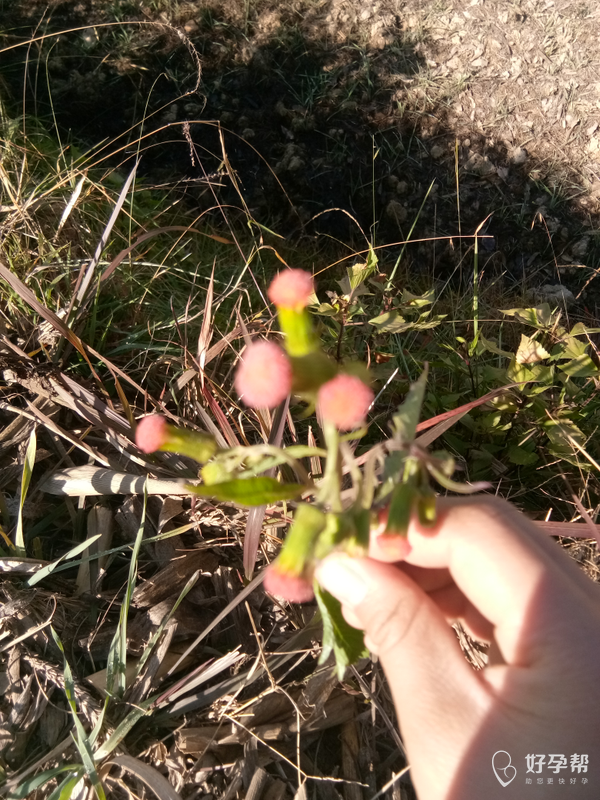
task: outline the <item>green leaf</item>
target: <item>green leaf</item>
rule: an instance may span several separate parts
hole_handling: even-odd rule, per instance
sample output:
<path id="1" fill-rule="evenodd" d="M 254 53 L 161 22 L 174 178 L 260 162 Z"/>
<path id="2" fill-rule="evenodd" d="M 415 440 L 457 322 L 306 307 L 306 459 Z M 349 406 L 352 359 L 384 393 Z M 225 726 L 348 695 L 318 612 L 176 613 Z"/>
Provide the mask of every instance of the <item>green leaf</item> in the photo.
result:
<path id="1" fill-rule="evenodd" d="M 578 321 L 569 333 L 570 337 L 579 335 L 599 333 L 600 332 L 600 328 L 591 328 L 587 327 L 584 323 Z"/>
<path id="2" fill-rule="evenodd" d="M 427 291 L 421 295 L 414 295 L 405 288 L 402 293 L 401 301 L 403 305 L 406 305 L 411 307 L 420 308 L 433 302 L 435 298 L 435 290 L 433 289 Z"/>
<path id="3" fill-rule="evenodd" d="M 392 418 L 392 427 L 395 438 L 400 441 L 403 447 L 410 445 L 414 439 L 416 434 L 416 429 L 421 413 L 427 380 L 428 372 L 427 366 L 417 381 L 411 385 L 406 398 Z"/>
<path id="4" fill-rule="evenodd" d="M 529 366 L 517 363 L 516 358 L 513 358 L 507 370 L 507 376 L 509 380 L 522 384 L 531 382 L 549 385 L 552 383 L 554 376 L 554 366 L 546 366 L 539 364 Z M 523 392 L 532 390 L 528 387 L 520 386 L 516 388 Z M 542 392 L 545 387 L 541 387 Z"/>
<path id="5" fill-rule="evenodd" d="M 412 324 L 406 322 L 404 318 L 396 311 L 390 311 L 369 320 L 369 324 L 373 325 L 379 333 L 398 333 L 406 329 L 406 326 Z"/>
<path id="6" fill-rule="evenodd" d="M 280 483 L 274 478 L 266 476 L 261 476 L 239 480 L 227 481 L 206 486 L 196 486 L 188 484 L 186 488 L 193 494 L 204 497 L 209 497 L 221 501 L 228 501 L 237 503 L 243 506 L 257 506 L 269 504 L 284 500 L 289 500 L 297 498 L 305 491 L 305 487 L 300 484 L 288 484 Z"/>
<path id="7" fill-rule="evenodd" d="M 366 265 L 373 273 L 377 267 L 379 260 L 377 255 L 372 245 L 370 243 L 369 247 L 369 251 L 366 262 Z"/>
<path id="8" fill-rule="evenodd" d="M 579 340 L 574 337 L 569 337 L 569 338 L 561 342 L 554 347 L 552 353 L 552 360 L 573 360 L 586 353 L 588 347 L 588 343 Z"/>
<path id="9" fill-rule="evenodd" d="M 508 450 L 508 457 L 511 462 L 517 465 L 527 466 L 536 463 L 539 459 L 538 455 L 534 452 L 527 450 L 523 446 L 511 445 Z"/>
<path id="10" fill-rule="evenodd" d="M 520 321 L 536 328 L 548 328 L 554 323 L 555 317 L 548 303 L 544 303 L 539 306 L 530 308 L 518 308 L 501 310 L 501 313 L 509 316 L 513 316 Z"/>
<path id="11" fill-rule="evenodd" d="M 496 409 L 501 412 L 514 414 L 518 409 L 518 405 L 510 394 L 507 393 L 491 399 L 488 403 Z"/>
<path id="12" fill-rule="evenodd" d="M 322 617 L 323 623 L 323 648 L 318 664 L 324 663 L 332 651 L 334 652 L 338 678 L 342 681 L 347 666 L 355 662 L 360 658 L 368 655 L 364 642 L 364 636 L 363 632 L 349 625 L 344 618 L 341 611 L 341 604 L 330 593 L 323 589 L 315 581 L 315 594 Z"/>
<path id="13" fill-rule="evenodd" d="M 477 353 L 479 354 L 486 351 L 491 352 L 497 355 L 503 356 L 511 359 L 513 355 L 510 351 L 503 350 L 494 342 L 485 338 L 481 333 L 479 336 Z"/>
<path id="14" fill-rule="evenodd" d="M 542 361 L 550 357 L 550 353 L 538 342 L 522 333 L 520 343 L 516 353 L 516 362 L 519 364 L 528 364 Z"/>
<path id="15" fill-rule="evenodd" d="M 362 263 L 358 262 L 347 268 L 346 275 L 342 280 L 337 282 L 345 296 L 352 300 L 359 296 L 371 294 L 364 285 L 364 282 L 372 275 L 376 268 L 376 261 L 374 264 Z"/>
<path id="16" fill-rule="evenodd" d="M 570 377 L 579 378 L 597 377 L 600 373 L 600 372 L 588 354 L 583 354 L 565 364 L 560 366 L 559 369 Z"/>
<path id="17" fill-rule="evenodd" d="M 339 313 L 339 309 L 335 308 L 329 303 L 322 303 L 316 308 L 311 309 L 312 313 L 324 316 L 334 316 Z"/>
<path id="18" fill-rule="evenodd" d="M 585 436 L 575 423 L 568 419 L 564 419 L 557 420 L 547 420 L 542 425 L 550 441 L 550 445 L 549 449 L 552 454 L 569 462 L 583 466 L 587 463 L 579 455 L 577 449 L 570 439 L 584 448 L 585 442 Z"/>

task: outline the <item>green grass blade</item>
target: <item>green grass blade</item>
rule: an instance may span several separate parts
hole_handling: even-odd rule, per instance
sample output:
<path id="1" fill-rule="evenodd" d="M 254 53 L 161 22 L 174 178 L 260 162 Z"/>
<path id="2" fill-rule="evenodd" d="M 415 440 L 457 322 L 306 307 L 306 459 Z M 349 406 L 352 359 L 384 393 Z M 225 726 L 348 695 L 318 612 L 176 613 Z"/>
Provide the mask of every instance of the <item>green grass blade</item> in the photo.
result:
<path id="1" fill-rule="evenodd" d="M 47 800 L 69 800 L 75 788 L 85 773 L 85 769 L 82 765 L 79 770 L 71 776 L 67 778 L 61 783 L 56 788 L 49 796 Z"/>
<path id="2" fill-rule="evenodd" d="M 106 795 L 95 766 L 92 744 L 78 716 L 73 675 L 65 654 L 62 642 L 52 627 L 49 628 L 56 644 L 59 648 L 63 656 L 63 666 L 65 689 L 65 694 L 70 707 L 75 729 L 74 742 L 80 755 L 84 769 L 97 794 L 98 800 L 106 800 Z"/>
<path id="3" fill-rule="evenodd" d="M 23 530 L 23 508 L 31 478 L 35 461 L 35 457 L 37 445 L 36 429 L 34 427 L 31 433 L 25 456 L 23 467 L 21 486 L 19 509 L 15 539 L 15 543 L 18 553 L 23 556 L 26 554 Z"/>
<path id="4" fill-rule="evenodd" d="M 434 178 L 427 191 L 416 216 L 409 231 L 407 238 L 403 245 L 401 250 L 386 284 L 386 291 L 390 291 L 393 285 L 393 281 L 397 270 L 405 250 L 406 246 L 410 240 L 422 212 L 425 204 L 436 182 Z"/>
<path id="5" fill-rule="evenodd" d="M 136 584 L 138 559 L 144 532 L 148 495 L 146 482 L 144 488 L 144 499 L 141 520 L 133 547 L 126 590 L 121 607 L 120 617 L 116 632 L 111 643 L 107 665 L 107 682 L 106 689 L 108 694 L 122 697 L 126 688 L 127 627 L 127 619 L 133 593 Z"/>
<path id="6" fill-rule="evenodd" d="M 66 553 L 50 564 L 47 565 L 32 575 L 28 582 L 28 586 L 32 586 L 45 578 L 62 562 L 70 559 L 78 555 L 101 537 L 100 533 L 87 539 L 84 542 L 80 543 Z"/>
<path id="7" fill-rule="evenodd" d="M 156 631 L 150 639 L 141 656 L 137 665 L 135 678 L 137 678 L 151 654 L 156 644 L 159 640 L 166 626 L 177 610 L 179 606 L 188 593 L 193 587 L 197 581 L 200 575 L 200 571 L 198 570 L 192 574 L 184 587 L 175 603 L 168 613 L 165 615 Z"/>
<path id="8" fill-rule="evenodd" d="M 141 703 L 131 711 L 112 733 L 109 737 L 98 749 L 94 755 L 96 761 L 99 761 L 107 757 L 121 742 L 141 717 L 146 715 L 155 698 L 151 698 Z"/>
<path id="9" fill-rule="evenodd" d="M 83 773 L 83 766 L 78 764 L 69 764 L 45 771 L 25 780 L 21 783 L 12 791 L 8 793 L 7 800 L 20 800 L 29 796 L 55 777 L 66 772 L 77 773 L 77 782 Z M 70 780 L 71 776 L 67 779 Z"/>

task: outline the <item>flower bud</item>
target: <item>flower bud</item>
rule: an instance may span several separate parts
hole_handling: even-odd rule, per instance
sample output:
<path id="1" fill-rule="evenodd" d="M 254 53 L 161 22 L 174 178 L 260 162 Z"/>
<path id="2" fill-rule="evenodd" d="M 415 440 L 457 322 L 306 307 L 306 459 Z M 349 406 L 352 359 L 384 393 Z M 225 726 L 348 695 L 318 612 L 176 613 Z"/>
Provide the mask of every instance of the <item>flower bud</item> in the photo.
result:
<path id="1" fill-rule="evenodd" d="M 278 308 L 299 309 L 306 307 L 310 298 L 314 292 L 314 282 L 311 274 L 301 269 L 286 269 L 275 276 L 268 289 L 268 297 Z"/>
<path id="2" fill-rule="evenodd" d="M 341 373 L 321 386 L 318 393 L 317 406 L 324 420 L 332 423 L 340 430 L 344 431 L 351 430 L 363 424 L 374 398 L 373 391 L 357 376 Z"/>
<path id="3" fill-rule="evenodd" d="M 282 598 L 290 602 L 299 603 L 308 602 L 314 598 L 314 592 L 312 582 L 302 575 L 296 574 L 292 571 L 287 570 L 280 564 L 276 562 L 269 566 L 265 575 L 264 584 L 265 590 L 274 596 Z"/>
<path id="4" fill-rule="evenodd" d="M 258 341 L 250 344 L 245 350 L 235 376 L 235 388 L 247 406 L 254 408 L 274 408 L 290 394 L 292 382 L 292 370 L 290 362 L 283 350 L 273 342 L 267 341 Z"/>
<path id="5" fill-rule="evenodd" d="M 145 453 L 151 453 L 160 449 L 162 445 L 166 443 L 168 439 L 168 425 L 163 417 L 156 415 L 152 415 L 142 418 L 137 425 L 135 435 L 136 444 L 141 451 Z"/>
<path id="6" fill-rule="evenodd" d="M 168 425 L 163 417 L 156 415 L 150 415 L 141 419 L 137 424 L 135 437 L 137 445 L 142 452 L 149 453 L 157 451 L 164 451 L 177 453 L 191 457 L 201 463 L 209 460 L 217 452 L 217 445 L 213 437 L 205 432 L 189 430 Z"/>

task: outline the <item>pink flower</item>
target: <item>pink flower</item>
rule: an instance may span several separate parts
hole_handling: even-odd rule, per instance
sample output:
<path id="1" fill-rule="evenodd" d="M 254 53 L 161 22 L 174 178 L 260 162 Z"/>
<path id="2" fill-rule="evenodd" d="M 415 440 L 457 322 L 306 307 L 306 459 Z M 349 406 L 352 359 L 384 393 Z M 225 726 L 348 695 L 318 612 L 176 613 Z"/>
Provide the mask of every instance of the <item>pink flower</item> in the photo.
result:
<path id="1" fill-rule="evenodd" d="M 368 410 L 374 399 L 374 395 L 371 389 L 359 378 L 352 375 L 341 373 L 321 386 L 318 393 L 317 405 L 324 419 L 335 424 L 339 430 L 350 430 L 364 423 Z"/>
<path id="2" fill-rule="evenodd" d="M 314 593 L 312 583 L 304 577 L 284 570 L 278 563 L 274 563 L 267 568 L 267 570 L 264 581 L 264 587 L 266 591 L 273 595 L 295 603 L 310 602 L 314 597 Z"/>
<path id="3" fill-rule="evenodd" d="M 277 274 L 271 283 L 268 290 L 268 297 L 277 307 L 296 309 L 305 307 L 314 291 L 314 283 L 312 275 L 304 270 L 296 269 L 288 269 Z"/>
<path id="4" fill-rule="evenodd" d="M 273 342 L 267 341 L 258 341 L 251 344 L 246 348 L 235 376 L 235 388 L 246 404 L 253 408 L 273 408 L 286 398 L 290 392 L 292 381 L 292 369 L 289 359 L 281 348 Z"/>
<path id="5" fill-rule="evenodd" d="M 166 443 L 168 437 L 167 424 L 163 417 L 156 415 L 151 415 L 143 418 L 138 422 L 135 435 L 136 443 L 139 449 L 146 453 L 151 453 L 160 449 L 161 446 Z"/>

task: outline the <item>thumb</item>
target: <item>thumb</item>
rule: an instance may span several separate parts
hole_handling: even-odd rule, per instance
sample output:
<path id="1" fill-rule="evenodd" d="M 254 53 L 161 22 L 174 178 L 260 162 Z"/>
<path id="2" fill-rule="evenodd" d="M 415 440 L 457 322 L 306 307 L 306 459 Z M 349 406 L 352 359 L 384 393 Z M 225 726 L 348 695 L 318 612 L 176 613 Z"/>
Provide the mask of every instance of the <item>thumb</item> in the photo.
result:
<path id="1" fill-rule="evenodd" d="M 338 553 L 325 559 L 317 569 L 316 576 L 319 583 L 342 603 L 344 615 L 349 623 L 365 630 L 367 646 L 379 655 L 393 694 L 403 733 L 410 751 L 411 739 L 426 737 L 424 745 L 430 748 L 432 733 L 441 727 L 447 737 L 448 726 L 455 726 L 465 714 L 472 721 L 485 704 L 480 694 L 484 690 L 477 675 L 466 662 L 453 631 L 435 604 L 410 577 L 393 565 L 369 559 L 354 559 Z"/>

